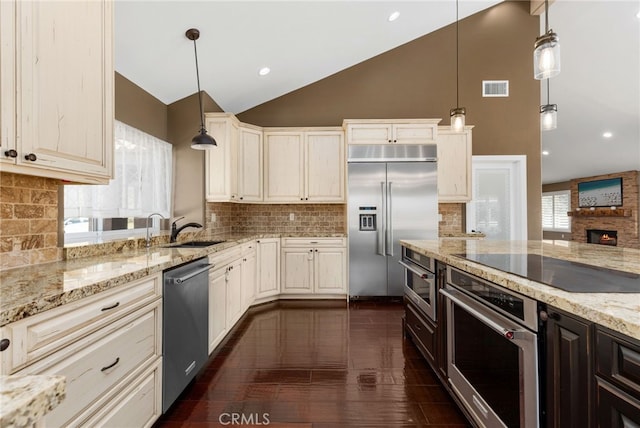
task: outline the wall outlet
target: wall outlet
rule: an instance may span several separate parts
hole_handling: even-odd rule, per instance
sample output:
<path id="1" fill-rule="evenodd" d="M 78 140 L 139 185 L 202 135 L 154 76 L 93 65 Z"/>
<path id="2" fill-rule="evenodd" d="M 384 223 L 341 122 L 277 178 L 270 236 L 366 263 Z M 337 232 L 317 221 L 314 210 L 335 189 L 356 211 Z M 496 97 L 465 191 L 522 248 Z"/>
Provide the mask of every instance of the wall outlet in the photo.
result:
<path id="1" fill-rule="evenodd" d="M 216 222 L 217 218 L 216 214 L 214 213 L 212 213 L 211 216 L 211 222 Z"/>
<path id="2" fill-rule="evenodd" d="M 295 219 L 295 215 L 294 213 L 290 213 L 289 215 L 289 219 L 290 221 L 294 221 Z"/>
<path id="3" fill-rule="evenodd" d="M 438 221 L 441 222 L 443 221 L 443 217 L 441 213 L 439 213 L 438 216 Z"/>

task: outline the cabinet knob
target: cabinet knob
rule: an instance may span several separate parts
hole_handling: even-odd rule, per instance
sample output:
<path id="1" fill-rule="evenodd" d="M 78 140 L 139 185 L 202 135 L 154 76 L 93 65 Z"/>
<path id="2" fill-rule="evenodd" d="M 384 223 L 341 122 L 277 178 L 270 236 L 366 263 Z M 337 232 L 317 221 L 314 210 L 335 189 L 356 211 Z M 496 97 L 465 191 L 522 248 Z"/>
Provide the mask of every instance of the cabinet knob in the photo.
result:
<path id="1" fill-rule="evenodd" d="M 318 252 L 318 249 L 315 249 L 315 252 Z"/>
<path id="2" fill-rule="evenodd" d="M 25 160 L 31 161 L 35 161 L 37 160 L 37 156 L 33 153 L 28 153 L 30 154 L 25 155 Z"/>
<path id="3" fill-rule="evenodd" d="M 5 156 L 12 158 L 16 158 L 18 155 L 17 151 L 13 149 L 11 149 L 4 152 Z"/>
<path id="4" fill-rule="evenodd" d="M 305 199 L 301 197 L 300 200 L 301 200 Z"/>
<path id="5" fill-rule="evenodd" d="M 393 140 L 388 140 L 388 143 L 391 143 L 392 141 Z"/>
<path id="6" fill-rule="evenodd" d="M 393 142 L 396 143 L 397 143 L 397 140 L 394 139 Z"/>
<path id="7" fill-rule="evenodd" d="M 242 196 L 238 199 L 243 200 L 243 197 Z"/>
<path id="8" fill-rule="evenodd" d="M 308 200 L 308 197 L 306 197 L 305 200 Z"/>
<path id="9" fill-rule="evenodd" d="M 5 338 L 5 339 L 0 340 L 0 352 L 3 351 L 4 351 L 9 348 L 10 344 L 10 340 Z"/>

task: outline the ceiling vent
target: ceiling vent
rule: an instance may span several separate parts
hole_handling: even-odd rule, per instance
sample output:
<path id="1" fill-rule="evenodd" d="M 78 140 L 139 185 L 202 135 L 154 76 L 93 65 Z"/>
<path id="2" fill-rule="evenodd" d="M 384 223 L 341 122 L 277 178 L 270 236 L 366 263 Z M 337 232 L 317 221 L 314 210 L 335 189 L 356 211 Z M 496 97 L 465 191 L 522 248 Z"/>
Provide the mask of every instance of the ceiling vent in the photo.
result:
<path id="1" fill-rule="evenodd" d="M 483 80 L 483 84 L 482 93 L 483 97 L 509 97 L 509 80 Z"/>

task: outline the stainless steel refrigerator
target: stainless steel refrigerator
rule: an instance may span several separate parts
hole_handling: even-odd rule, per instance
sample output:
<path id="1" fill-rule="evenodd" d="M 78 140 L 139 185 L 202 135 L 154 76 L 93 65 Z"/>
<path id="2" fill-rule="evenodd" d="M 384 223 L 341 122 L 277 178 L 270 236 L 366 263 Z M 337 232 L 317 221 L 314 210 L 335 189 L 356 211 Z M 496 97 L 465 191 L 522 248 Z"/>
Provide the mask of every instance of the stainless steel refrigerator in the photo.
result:
<path id="1" fill-rule="evenodd" d="M 436 145 L 390 145 L 353 145 L 349 147 L 348 168 L 349 273 L 349 295 L 353 298 L 377 296 L 403 296 L 404 269 L 398 263 L 401 257 L 400 239 L 438 239 L 438 214 Z"/>

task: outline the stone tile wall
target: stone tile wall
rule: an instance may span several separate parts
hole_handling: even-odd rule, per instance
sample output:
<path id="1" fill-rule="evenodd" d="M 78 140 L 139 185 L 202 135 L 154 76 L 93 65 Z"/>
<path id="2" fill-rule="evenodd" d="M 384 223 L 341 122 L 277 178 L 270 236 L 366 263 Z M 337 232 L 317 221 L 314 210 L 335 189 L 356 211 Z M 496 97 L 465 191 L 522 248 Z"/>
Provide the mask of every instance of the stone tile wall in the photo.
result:
<path id="1" fill-rule="evenodd" d="M 34 264 L 57 261 L 62 259 L 62 251 L 58 246 L 58 180 L 0 172 L 0 269 L 19 267 Z"/>
<path id="2" fill-rule="evenodd" d="M 442 217 L 442 219 L 439 223 L 439 229 L 438 231 L 440 236 L 452 234 L 458 234 L 464 232 L 465 204 L 461 203 L 440 203 L 438 209 L 439 213 Z"/>
<path id="3" fill-rule="evenodd" d="M 571 180 L 571 206 L 575 209 L 578 205 L 578 197 L 577 186 L 579 182 L 611 178 L 622 177 L 623 181 L 623 206 L 618 208 L 632 211 L 630 216 L 626 217 L 590 216 L 571 216 L 571 234 L 572 240 L 579 242 L 587 242 L 586 233 L 586 229 L 615 230 L 618 232 L 618 240 L 617 245 L 622 247 L 635 248 L 640 249 L 640 241 L 639 237 L 640 229 L 639 217 L 640 203 L 640 171 L 628 171 L 626 172 L 580 178 Z"/>

